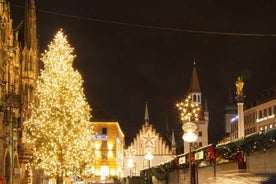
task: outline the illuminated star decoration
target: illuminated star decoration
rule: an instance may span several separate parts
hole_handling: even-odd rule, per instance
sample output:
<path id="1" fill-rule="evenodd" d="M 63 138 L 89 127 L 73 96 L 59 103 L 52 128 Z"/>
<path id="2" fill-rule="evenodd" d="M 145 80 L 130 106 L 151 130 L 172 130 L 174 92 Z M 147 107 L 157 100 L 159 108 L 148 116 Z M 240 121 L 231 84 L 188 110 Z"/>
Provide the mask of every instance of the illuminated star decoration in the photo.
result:
<path id="1" fill-rule="evenodd" d="M 182 121 L 198 121 L 199 119 L 199 115 L 200 107 L 198 103 L 193 103 L 190 95 L 188 95 L 186 99 L 182 102 L 176 104 L 176 106 L 178 109 L 180 113 L 180 117 Z"/>
<path id="2" fill-rule="evenodd" d="M 131 158 L 135 156 L 136 152 L 136 150 L 131 147 L 129 147 L 128 150 L 125 151 L 126 156 L 127 158 Z"/>
<path id="3" fill-rule="evenodd" d="M 154 141 L 156 140 L 157 136 L 153 135 L 150 131 L 148 131 L 143 135 L 141 137 L 144 143 L 145 148 L 146 147 L 154 147 L 155 145 Z"/>

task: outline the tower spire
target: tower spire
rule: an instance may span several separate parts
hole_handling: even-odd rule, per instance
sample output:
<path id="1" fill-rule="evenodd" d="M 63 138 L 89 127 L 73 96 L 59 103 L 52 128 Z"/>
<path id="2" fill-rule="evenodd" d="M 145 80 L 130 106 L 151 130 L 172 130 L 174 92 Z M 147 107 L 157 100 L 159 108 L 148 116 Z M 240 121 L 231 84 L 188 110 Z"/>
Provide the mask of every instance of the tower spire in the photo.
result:
<path id="1" fill-rule="evenodd" d="M 190 85 L 189 92 L 201 92 L 201 90 L 199 82 L 196 68 L 196 63 L 194 58 L 193 65 L 194 65 L 193 68 L 191 79 Z"/>
<path id="2" fill-rule="evenodd" d="M 172 153 L 175 155 L 176 155 L 176 143 L 174 134 L 174 130 L 172 130 L 171 144 Z"/>
<path id="3" fill-rule="evenodd" d="M 229 88 L 228 102 L 228 105 L 233 105 L 234 103 L 233 104 L 233 99 L 231 91 L 231 88 Z"/>
<path id="4" fill-rule="evenodd" d="M 145 125 L 148 126 L 149 124 L 149 119 L 148 106 L 146 101 L 145 108 L 145 115 L 144 119 L 145 121 Z"/>
<path id="5" fill-rule="evenodd" d="M 34 0 L 25 0 L 25 10 L 24 29 L 24 46 L 28 48 L 26 49 L 31 49 L 37 50 L 38 46 L 37 33 L 36 16 L 35 9 L 36 11 Z"/>
<path id="6" fill-rule="evenodd" d="M 172 147 L 176 147 L 175 135 L 174 134 L 174 129 L 172 129 L 172 134 L 171 143 Z"/>

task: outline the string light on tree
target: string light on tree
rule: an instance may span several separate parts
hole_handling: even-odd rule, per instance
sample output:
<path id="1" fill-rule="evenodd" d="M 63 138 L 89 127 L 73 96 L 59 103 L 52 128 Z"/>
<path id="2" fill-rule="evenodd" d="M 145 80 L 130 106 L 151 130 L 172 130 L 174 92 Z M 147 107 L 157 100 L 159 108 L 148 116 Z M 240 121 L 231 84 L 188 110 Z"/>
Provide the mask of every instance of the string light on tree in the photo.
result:
<path id="1" fill-rule="evenodd" d="M 73 49 L 69 44 L 62 30 L 59 30 L 56 35 L 42 56 L 42 60 L 44 64 L 44 68 L 39 76 L 35 95 L 36 101 L 32 103 L 31 109 L 32 111 L 31 116 L 27 123 L 27 141 L 35 146 L 35 150 L 32 162 L 32 165 L 37 169 L 42 169 L 47 176 L 56 177 L 58 183 L 63 183 L 63 177 L 72 174 L 79 176 L 84 176 L 91 167 L 93 163 L 94 153 L 94 145 L 90 138 L 93 136 L 93 128 L 90 122 L 90 108 L 85 98 L 82 85 L 83 81 L 79 72 L 74 69 L 72 65 L 74 60 Z"/>

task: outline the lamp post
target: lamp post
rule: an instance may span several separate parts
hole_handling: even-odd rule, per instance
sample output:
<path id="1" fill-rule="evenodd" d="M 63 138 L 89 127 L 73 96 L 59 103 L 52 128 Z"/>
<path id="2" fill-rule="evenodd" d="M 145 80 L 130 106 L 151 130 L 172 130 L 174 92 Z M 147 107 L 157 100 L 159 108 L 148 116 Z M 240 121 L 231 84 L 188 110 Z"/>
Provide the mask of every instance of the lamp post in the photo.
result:
<path id="1" fill-rule="evenodd" d="M 151 161 L 154 157 L 152 153 L 151 152 L 147 152 L 145 155 L 145 159 L 148 160 L 148 165 L 150 170 L 150 159 Z"/>
<path id="2" fill-rule="evenodd" d="M 129 158 L 127 162 L 127 167 L 128 167 L 130 171 L 130 175 L 129 175 L 131 178 L 132 174 L 132 168 L 134 167 L 134 163 L 132 158 Z"/>
<path id="3" fill-rule="evenodd" d="M 151 180 L 150 166 L 150 162 L 154 157 L 152 153 L 151 154 L 151 150 L 147 150 L 149 151 L 145 154 L 144 158 L 145 156 L 145 158 L 148 162 L 148 171 L 149 169 L 148 176 L 148 183 L 151 184 L 152 183 Z"/>
<path id="4" fill-rule="evenodd" d="M 198 138 L 198 136 L 196 132 L 197 130 L 197 126 L 196 124 L 191 122 L 188 122 L 183 124 L 182 128 L 184 132 L 183 136 L 183 140 L 189 143 L 189 163 L 190 179 L 190 183 L 193 184 L 197 183 L 195 177 L 195 173 L 193 173 L 192 164 L 191 147 L 192 143 L 196 142 Z"/>
<path id="5" fill-rule="evenodd" d="M 135 150 L 130 146 L 126 151 L 125 149 L 125 153 L 127 160 L 127 166 L 130 170 L 130 178 L 132 175 L 132 169 L 134 166 L 134 160 L 136 152 L 136 150 Z"/>
<path id="6" fill-rule="evenodd" d="M 148 175 L 149 179 L 148 177 L 148 182 L 151 183 L 150 170 L 150 161 L 154 158 L 153 151 L 154 151 L 153 149 L 155 146 L 155 141 L 157 138 L 157 136 L 152 132 L 150 127 L 148 126 L 146 126 L 146 133 L 142 135 L 141 134 L 141 138 L 144 144 L 144 150 L 145 154 L 144 158 L 148 161 Z"/>
<path id="7" fill-rule="evenodd" d="M 198 137 L 197 132 L 198 127 L 196 123 L 194 122 L 198 121 L 198 119 L 200 108 L 198 103 L 193 103 L 190 95 L 188 95 L 186 99 L 184 101 L 177 104 L 175 105 L 177 106 L 179 111 L 180 111 L 181 119 L 183 124 L 182 128 L 184 132 L 183 137 L 182 137 L 184 141 L 189 143 L 189 164 L 190 178 L 190 182 L 191 184 L 195 184 L 196 183 L 195 176 L 192 171 L 191 149 L 191 144 L 197 141 Z"/>

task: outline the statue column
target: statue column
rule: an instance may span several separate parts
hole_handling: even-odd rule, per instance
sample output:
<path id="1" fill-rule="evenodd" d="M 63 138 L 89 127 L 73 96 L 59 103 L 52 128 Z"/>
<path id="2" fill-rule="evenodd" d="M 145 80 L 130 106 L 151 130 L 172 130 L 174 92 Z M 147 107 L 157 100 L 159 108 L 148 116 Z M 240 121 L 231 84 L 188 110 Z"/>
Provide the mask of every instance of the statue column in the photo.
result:
<path id="1" fill-rule="evenodd" d="M 244 101 L 246 97 L 243 93 L 243 89 L 244 83 L 242 80 L 242 77 L 238 77 L 238 79 L 235 84 L 236 86 L 236 96 L 235 98 L 237 103 L 238 115 L 238 138 L 243 138 L 245 136 L 244 133 L 244 111 L 243 107 L 244 105 Z"/>

